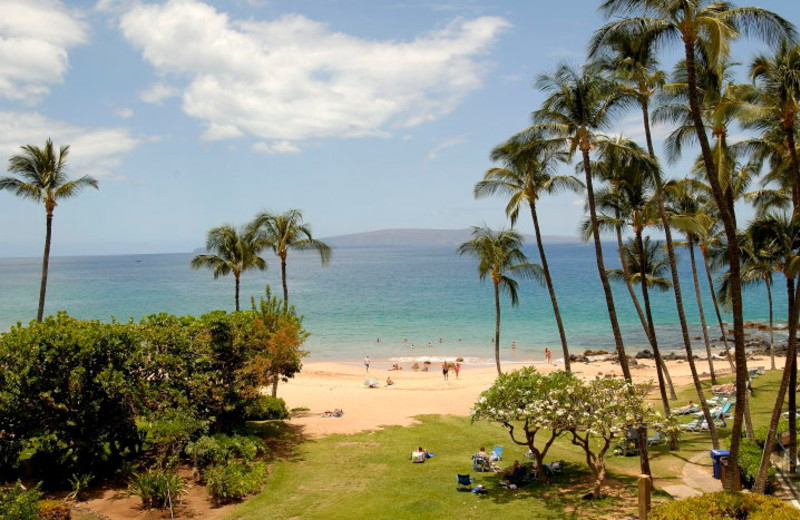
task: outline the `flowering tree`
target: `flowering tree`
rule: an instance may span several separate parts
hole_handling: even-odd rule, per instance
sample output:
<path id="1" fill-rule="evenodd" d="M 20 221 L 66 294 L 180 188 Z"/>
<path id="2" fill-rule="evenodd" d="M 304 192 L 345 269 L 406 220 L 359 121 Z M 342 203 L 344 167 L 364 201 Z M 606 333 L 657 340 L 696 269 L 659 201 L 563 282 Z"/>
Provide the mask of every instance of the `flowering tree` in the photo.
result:
<path id="1" fill-rule="evenodd" d="M 481 394 L 472 411 L 472 420 L 488 420 L 500 423 L 507 429 L 513 442 L 528 447 L 539 468 L 543 468 L 543 461 L 552 443 L 572 425 L 565 421 L 564 404 L 568 402 L 570 394 L 582 385 L 581 381 L 570 373 L 557 372 L 546 375 L 537 373 L 534 367 L 527 367 L 520 370 L 500 375 L 492 386 Z M 540 447 L 535 444 L 536 436 L 541 432 L 544 444 Z M 540 480 L 549 481 L 545 471 L 539 471 L 537 475 Z"/>
<path id="2" fill-rule="evenodd" d="M 488 420 L 500 423 L 507 429 L 512 440 L 516 444 L 528 446 L 539 467 L 543 467 L 543 459 L 558 436 L 567 435 L 573 444 L 581 448 L 593 476 L 592 497 L 599 497 L 606 473 L 605 456 L 616 440 L 624 436 L 627 429 L 645 424 L 657 430 L 669 427 L 646 400 L 647 385 L 632 386 L 620 379 L 607 379 L 584 381 L 567 372 L 556 372 L 546 375 L 537 373 L 534 368 L 529 367 L 497 377 L 493 386 L 481 394 L 472 411 L 472 420 Z M 537 473 L 540 479 L 548 479 L 544 471 Z M 539 446 L 535 442 L 538 435 L 540 440 Z"/>
<path id="3" fill-rule="evenodd" d="M 623 436 L 629 428 L 637 428 L 645 424 L 660 430 L 663 426 L 660 414 L 646 400 L 648 385 L 637 385 L 633 386 L 621 379 L 598 379 L 583 383 L 573 388 L 568 397 L 562 404 L 563 421 L 569 424 L 565 429 L 570 433 L 572 443 L 584 450 L 586 462 L 593 474 L 593 498 L 599 498 L 606 473 L 605 457 L 613 442 Z"/>

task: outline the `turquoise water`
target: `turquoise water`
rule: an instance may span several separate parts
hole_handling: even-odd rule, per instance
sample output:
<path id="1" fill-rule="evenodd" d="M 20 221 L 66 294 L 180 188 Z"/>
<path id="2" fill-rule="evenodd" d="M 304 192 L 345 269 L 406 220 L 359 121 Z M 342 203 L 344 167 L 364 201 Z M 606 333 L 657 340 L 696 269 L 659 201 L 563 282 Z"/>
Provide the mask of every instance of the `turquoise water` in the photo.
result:
<path id="1" fill-rule="evenodd" d="M 359 360 L 367 353 L 374 359 L 465 356 L 484 363 L 493 357 L 494 309 L 491 282 L 479 282 L 474 259 L 458 256 L 450 247 L 420 247 L 416 248 L 365 248 L 337 249 L 329 266 L 321 268 L 318 257 L 291 252 L 288 263 L 290 300 L 304 316 L 304 326 L 312 334 L 306 345 L 312 360 Z M 64 310 L 78 318 L 125 320 L 163 311 L 181 315 L 196 315 L 216 309 L 233 310 L 233 278 L 213 279 L 209 270 L 194 271 L 189 268 L 190 254 L 56 257 L 51 260 L 46 313 Z M 547 251 L 571 350 L 614 349 L 592 247 L 581 244 L 558 244 L 549 246 Z M 520 281 L 520 307 L 512 308 L 507 297 L 502 300 L 503 316 L 501 338 L 504 359 L 542 359 L 544 347 L 554 348 L 557 358 L 561 347 L 547 292 L 532 281 Z M 0 258 L 0 329 L 5 330 L 17 322 L 25 323 L 35 317 L 41 260 L 33 258 Z M 683 349 L 672 292 L 653 295 L 654 311 L 660 344 L 667 349 Z M 628 352 L 635 352 L 648 347 L 623 285 L 616 289 L 617 309 Z M 280 293 L 280 269 L 278 261 L 268 256 L 268 272 L 245 272 L 242 277 L 242 306 L 249 306 L 249 297 L 262 295 L 267 283 Z M 701 335 L 687 255 L 681 260 L 683 288 L 693 336 Z M 747 290 L 745 300 L 746 320 L 766 321 L 769 315 L 763 286 Z M 779 283 L 776 289 L 776 320 L 785 319 L 785 300 Z M 615 251 L 610 246 L 605 260 L 614 268 Z M 509 347 L 513 340 L 518 346 L 514 353 Z M 705 313 L 712 317 L 710 300 Z M 711 337 L 720 336 L 714 326 Z M 530 249 L 527 254 L 535 259 L 537 255 Z M 695 348 L 702 348 L 701 342 L 695 341 Z"/>

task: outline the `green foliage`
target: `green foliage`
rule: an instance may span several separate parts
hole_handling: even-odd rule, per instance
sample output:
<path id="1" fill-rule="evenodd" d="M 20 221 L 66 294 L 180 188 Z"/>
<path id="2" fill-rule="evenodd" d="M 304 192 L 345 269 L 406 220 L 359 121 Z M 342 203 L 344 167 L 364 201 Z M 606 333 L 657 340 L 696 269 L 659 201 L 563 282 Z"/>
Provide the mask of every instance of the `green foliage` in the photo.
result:
<path id="1" fill-rule="evenodd" d="M 163 468 L 174 464 L 184 450 L 189 441 L 204 429 L 206 423 L 178 410 L 169 411 L 162 419 L 141 425 L 142 429 L 146 434 L 146 438 L 152 447 L 158 464 Z"/>
<path id="2" fill-rule="evenodd" d="M 739 464 L 742 474 L 742 484 L 750 490 L 753 486 L 757 476 L 763 452 L 758 444 L 743 437 L 740 445 L 739 460 Z M 770 464 L 767 470 L 767 485 L 765 489 L 769 495 L 774 487 L 776 476 L 776 469 Z"/>
<path id="3" fill-rule="evenodd" d="M 266 478 L 267 468 L 264 463 L 256 463 L 252 465 L 235 461 L 222 465 L 218 465 L 211 468 L 206 472 L 207 491 L 216 503 L 224 503 L 241 500 L 246 496 L 260 490 Z"/>
<path id="4" fill-rule="evenodd" d="M 32 489 L 26 490 L 19 481 L 15 484 L 5 488 L 0 488 L 0 518 L 6 519 L 23 520 L 39 520 L 39 502 L 41 494 L 38 485 Z"/>
<path id="5" fill-rule="evenodd" d="M 72 491 L 67 495 L 67 499 L 81 501 L 85 499 L 85 495 L 88 490 L 89 485 L 93 479 L 93 474 L 82 474 L 84 475 L 75 474 L 70 477 L 69 481 L 72 489 Z"/>
<path id="6" fill-rule="evenodd" d="M 266 447 L 257 437 L 250 436 L 217 434 L 213 436 L 204 436 L 189 444 L 186 449 L 186 453 L 190 456 L 195 466 L 202 470 L 209 467 L 225 463 L 236 458 L 240 458 L 247 462 L 253 461 L 258 454 L 265 451 Z"/>
<path id="7" fill-rule="evenodd" d="M 800 519 L 800 511 L 776 498 L 755 494 L 750 494 L 722 491 L 703 495 L 669 503 L 653 508 L 649 516 L 650 520 L 704 520 L 711 518 L 722 520 L 796 520 Z"/>
<path id="8" fill-rule="evenodd" d="M 129 484 L 129 489 L 132 494 L 141 498 L 144 508 L 161 508 L 166 507 L 178 501 L 184 492 L 184 480 L 174 471 L 154 468 L 134 475 Z"/>
<path id="9" fill-rule="evenodd" d="M 244 405 L 245 419 L 253 421 L 272 420 L 282 420 L 290 418 L 290 414 L 287 410 L 285 401 L 283 399 L 261 394 L 259 394 L 254 397 L 246 401 Z"/>
<path id="10" fill-rule="evenodd" d="M 44 500 L 39 503 L 39 514 L 38 518 L 41 520 L 71 520 L 71 510 L 69 506 L 59 501 L 53 500 Z"/>
<path id="11" fill-rule="evenodd" d="M 136 399 L 130 381 L 129 359 L 137 344 L 132 328 L 125 325 L 76 320 L 61 313 L 47 318 L 41 323 L 33 322 L 27 327 L 16 326 L 0 337 L 0 389 L 0 412 L 5 436 L 14 439 L 14 443 L 4 448 L 0 463 L 12 468 L 19 456 L 33 460 L 35 468 L 45 468 L 47 480 L 62 480 L 72 473 L 86 472 L 105 463 L 136 437 L 136 427 L 131 413 Z"/>

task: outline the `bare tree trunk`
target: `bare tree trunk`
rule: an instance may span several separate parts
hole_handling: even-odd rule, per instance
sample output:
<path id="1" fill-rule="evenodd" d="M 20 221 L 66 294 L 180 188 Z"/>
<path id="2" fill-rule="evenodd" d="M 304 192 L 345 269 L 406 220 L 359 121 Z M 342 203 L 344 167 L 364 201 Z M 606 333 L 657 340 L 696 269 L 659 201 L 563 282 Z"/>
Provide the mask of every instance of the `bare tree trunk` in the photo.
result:
<path id="1" fill-rule="evenodd" d="M 494 292 L 495 302 L 496 318 L 495 341 L 495 356 L 498 375 L 502 375 L 500 360 L 500 335 L 501 315 L 501 311 L 499 293 L 499 283 L 495 281 L 494 284 Z"/>
<path id="2" fill-rule="evenodd" d="M 707 281 L 711 295 L 712 301 L 719 326 L 724 347 L 731 371 L 732 374 L 735 374 L 735 366 L 727 340 L 727 333 L 722 319 L 718 301 L 714 287 L 713 281 L 711 276 L 711 272 L 707 256 L 705 249 L 701 248 Z"/>
<path id="3" fill-rule="evenodd" d="M 286 253 L 280 253 L 281 263 L 282 285 L 283 290 L 284 300 L 284 308 L 288 308 L 289 303 L 288 290 L 287 278 L 286 259 Z"/>
<path id="4" fill-rule="evenodd" d="M 616 349 L 624 379 L 631 384 L 632 379 L 615 309 L 615 305 L 604 262 L 596 209 L 592 179 L 591 166 L 588 147 L 583 147 L 582 152 L 584 169 L 586 181 L 587 197 L 593 234 L 597 267 L 604 293 Z"/>
<path id="5" fill-rule="evenodd" d="M 692 237 L 688 235 L 688 245 L 690 256 L 693 280 L 698 308 L 698 311 L 701 322 L 703 337 L 706 348 L 708 362 L 712 385 L 717 384 L 713 363 L 711 347 L 705 316 L 696 265 L 694 249 L 694 241 Z"/>
<path id="6" fill-rule="evenodd" d="M 616 227 L 616 234 L 620 261 L 625 281 L 625 284 L 646 336 L 651 347 L 654 351 L 658 348 L 655 337 L 652 336 L 645 316 L 630 280 L 630 271 L 625 256 L 620 226 Z M 664 377 L 672 400 L 677 399 L 672 381 L 664 361 L 662 357 L 656 358 L 654 354 L 655 365 L 659 378 Z M 667 408 L 664 413 L 669 413 Z M 671 439 L 675 438 L 672 435 Z"/>
<path id="7" fill-rule="evenodd" d="M 563 351 L 565 369 L 567 373 L 571 373 L 571 361 L 565 332 L 557 300 L 556 294 L 550 273 L 542 241 L 539 225 L 538 216 L 536 211 L 535 204 L 531 202 L 529 205 L 533 221 L 536 240 L 543 272 L 550 297 L 558 329 Z"/>
<path id="8" fill-rule="evenodd" d="M 235 310 L 238 312 L 240 309 L 240 273 L 234 273 L 235 283 Z"/>
<path id="9" fill-rule="evenodd" d="M 52 230 L 53 212 L 52 208 L 46 208 L 46 233 L 42 264 L 42 269 L 39 300 L 37 315 L 37 321 L 41 323 L 43 319 L 49 266 L 49 260 L 51 245 Z"/>
<path id="10" fill-rule="evenodd" d="M 767 471 L 776 439 L 776 432 L 787 390 L 789 386 L 791 373 L 790 360 L 796 359 L 796 337 L 798 314 L 798 308 L 797 301 L 800 294 L 793 278 L 786 278 L 788 309 L 788 330 L 789 336 L 787 342 L 786 364 L 776 395 L 776 399 L 772 411 L 765 441 L 762 457 L 753 490 L 758 493 L 765 493 Z M 796 388 L 791 388 L 790 392 L 795 392 Z"/>
<path id="11" fill-rule="evenodd" d="M 770 338 L 770 350 L 771 370 L 776 370 L 774 346 L 774 321 L 773 304 L 771 286 L 772 282 L 770 277 L 765 279 L 769 306 L 769 316 Z"/>
<path id="12" fill-rule="evenodd" d="M 741 438 L 743 411 L 745 406 L 746 378 L 740 373 L 743 369 L 746 377 L 746 364 L 744 348 L 740 275 L 738 243 L 734 216 L 729 211 L 717 174 L 701 115 L 695 69 L 694 40 L 684 39 L 684 48 L 686 56 L 687 90 L 693 121 L 700 145 L 707 177 L 724 224 L 731 266 L 730 275 L 731 292 L 733 303 L 736 366 L 737 374 L 737 394 L 731 445 L 731 465 L 735 468 L 738 464 L 738 455 Z M 683 322 L 684 341 L 687 352 L 687 358 L 702 409 L 710 430 L 713 448 L 719 449 L 718 433 L 708 407 L 695 365 L 687 328 Z M 730 491 L 733 487 L 733 471 L 728 477 L 723 486 Z M 678 293 L 676 286 L 676 298 Z M 674 272 L 673 277 L 677 279 Z"/>

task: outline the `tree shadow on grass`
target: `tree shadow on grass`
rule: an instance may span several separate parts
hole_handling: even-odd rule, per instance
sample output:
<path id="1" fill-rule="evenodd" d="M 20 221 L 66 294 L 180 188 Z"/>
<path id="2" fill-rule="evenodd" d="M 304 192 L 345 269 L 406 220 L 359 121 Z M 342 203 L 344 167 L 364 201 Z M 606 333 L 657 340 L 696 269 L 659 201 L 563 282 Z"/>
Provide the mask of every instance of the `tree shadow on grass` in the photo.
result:
<path id="1" fill-rule="evenodd" d="M 246 426 L 246 433 L 257 436 L 267 445 L 268 449 L 266 460 L 270 462 L 278 460 L 297 462 L 303 461 L 301 446 L 305 443 L 316 442 L 305 433 L 305 426 L 281 421 L 264 421 L 260 422 L 248 422 Z"/>

